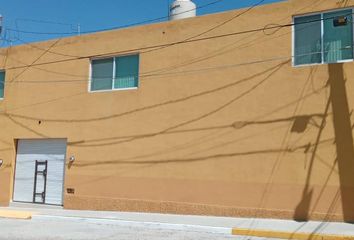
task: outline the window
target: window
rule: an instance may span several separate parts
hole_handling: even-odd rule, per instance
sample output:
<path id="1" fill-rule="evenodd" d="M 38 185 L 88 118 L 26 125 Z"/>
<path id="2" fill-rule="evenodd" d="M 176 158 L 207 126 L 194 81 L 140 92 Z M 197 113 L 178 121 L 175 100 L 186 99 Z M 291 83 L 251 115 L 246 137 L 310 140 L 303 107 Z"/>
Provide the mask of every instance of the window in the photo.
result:
<path id="1" fill-rule="evenodd" d="M 4 71 L 0 71 L 0 99 L 3 99 L 4 95 L 4 91 L 5 77 L 5 73 Z"/>
<path id="2" fill-rule="evenodd" d="M 98 91 L 120 89 L 129 89 L 138 87 L 139 71 L 139 55 L 135 55 L 123 56 L 107 58 L 103 59 L 95 59 L 91 61 L 91 80 L 90 91 Z"/>
<path id="3" fill-rule="evenodd" d="M 294 65 L 329 63 L 339 62 L 353 59 L 353 32 L 352 9 L 343 10 L 306 16 L 296 17 L 294 19 Z"/>

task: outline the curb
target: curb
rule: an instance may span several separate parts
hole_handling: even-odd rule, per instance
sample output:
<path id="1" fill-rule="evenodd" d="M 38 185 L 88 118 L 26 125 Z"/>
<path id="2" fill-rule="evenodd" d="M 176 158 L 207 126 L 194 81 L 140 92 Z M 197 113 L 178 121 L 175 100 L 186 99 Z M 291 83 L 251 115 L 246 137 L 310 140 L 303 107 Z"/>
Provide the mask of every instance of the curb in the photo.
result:
<path id="1" fill-rule="evenodd" d="M 33 213 L 31 212 L 18 211 L 6 210 L 0 210 L 0 218 L 16 219 L 20 219 L 27 220 L 32 218 Z"/>
<path id="2" fill-rule="evenodd" d="M 239 228 L 235 228 L 233 229 L 232 230 L 232 235 L 251 236 L 256 237 L 277 238 L 283 239 L 310 240 L 354 240 L 354 236 L 344 235 L 334 235 L 318 233 L 304 233 L 288 232 L 276 231 L 266 230 L 244 229 Z"/>

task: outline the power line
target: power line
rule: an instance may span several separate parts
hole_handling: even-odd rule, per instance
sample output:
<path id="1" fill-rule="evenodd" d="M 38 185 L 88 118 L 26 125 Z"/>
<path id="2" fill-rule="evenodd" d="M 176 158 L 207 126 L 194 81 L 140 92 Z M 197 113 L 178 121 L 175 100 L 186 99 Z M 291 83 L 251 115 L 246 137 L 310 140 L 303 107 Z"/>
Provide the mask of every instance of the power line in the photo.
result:
<path id="1" fill-rule="evenodd" d="M 44 51 L 44 53 L 31 64 L 26 68 L 30 68 L 28 67 L 33 66 L 35 62 L 36 62 L 44 55 L 48 52 L 52 52 L 51 53 L 63 56 L 73 57 L 77 57 L 80 58 L 80 56 L 74 56 L 66 54 L 58 53 L 49 50 L 56 44 L 47 49 L 40 49 Z M 174 14 L 172 15 L 174 16 L 185 13 L 209 6 L 220 2 L 224 0 L 217 0 L 215 1 L 210 3 L 197 7 L 194 9 L 185 11 L 180 13 Z M 168 17 L 170 17 L 170 14 L 168 14 Z M 58 39 L 58 41 L 56 43 L 60 41 L 60 39 Z M 38 49 L 40 47 L 34 47 Z M 108 30 L 113 30 L 111 29 L 105 29 Z M 89 33 L 87 32 L 82 32 L 83 33 Z M 35 46 L 31 45 L 29 45 L 33 47 Z M 159 49 L 156 49 L 153 51 L 157 50 Z M 264 0 L 260 1 L 263 2 Z M 203 33 L 199 34 L 202 35 Z M 18 40 L 20 40 L 19 37 Z M 125 27 L 127 27 L 126 25 Z M 81 35 L 81 31 L 80 33 Z M 194 38 L 193 36 L 192 38 Z M 165 48 L 164 46 L 163 48 Z M 26 71 L 25 69 L 24 71 Z"/>
<path id="2" fill-rule="evenodd" d="M 56 74 L 65 75 L 69 76 L 80 77 L 79 75 L 67 74 L 53 71 L 39 68 L 33 67 L 39 70 Z M 41 50 L 54 53 L 55 52 L 53 52 L 48 49 L 41 49 L 40 47 L 40 51 Z M 86 76 L 80 75 L 83 77 L 85 77 L 85 80 L 81 80 L 84 81 L 86 84 L 87 80 L 87 76 L 85 75 Z M 157 76 L 158 75 L 161 77 L 162 74 L 155 74 L 153 74 Z M 212 57 L 220 55 L 221 54 L 216 54 L 218 55 L 213 55 Z M 33 47 L 37 48 L 37 46 L 33 45 Z M 182 74 L 179 72 L 177 73 L 175 74 Z M 205 58 L 200 59 L 203 60 L 205 60 Z M 65 54 L 59 54 L 61 55 L 65 55 Z M 72 56 L 70 55 L 66 55 L 67 56 Z M 157 71 L 153 71 L 151 72 L 155 72 Z M 67 83 L 67 81 L 64 82 Z M 148 74 L 143 74 L 146 75 Z M 192 63 L 194 63 L 193 61 Z M 192 71 L 194 71 L 193 69 Z M 169 74 L 168 72 L 167 74 Z M 151 75 L 150 73 L 149 75 Z M 147 77 L 149 77 L 148 75 Z"/>
<path id="3" fill-rule="evenodd" d="M 295 57 L 304 57 L 318 54 L 323 53 L 334 53 L 342 51 L 340 50 L 330 50 L 326 51 L 311 52 L 305 54 L 301 54 L 290 56 L 284 56 L 272 57 L 267 59 L 263 59 L 252 61 L 243 62 L 234 64 L 227 64 L 211 67 L 195 69 L 180 71 L 160 73 L 143 73 L 139 75 L 139 79 L 140 78 L 165 77 L 164 76 L 168 77 L 172 75 L 190 74 L 215 70 L 231 68 L 239 67 L 257 64 L 276 61 L 283 60 L 292 59 Z M 85 82 L 85 83 L 89 81 L 89 75 L 74 75 L 65 73 L 61 73 L 37 68 L 39 70 L 49 72 L 60 75 L 75 77 L 81 77 L 85 79 L 65 79 L 37 81 L 25 81 L 27 80 L 18 81 L 6 82 L 6 84 L 35 83 L 70 83 Z M 320 64 L 322 63 L 317 63 Z"/>
<path id="4" fill-rule="evenodd" d="M 30 22 L 46 24 L 61 25 L 66 26 L 70 26 L 72 27 L 76 25 L 72 23 L 57 22 L 53 21 L 41 20 L 36 19 L 22 18 L 18 18 L 17 17 L 16 22 L 22 21 L 26 22 Z"/>
<path id="5" fill-rule="evenodd" d="M 64 62 L 90 58 L 95 57 L 101 57 L 116 54 L 122 54 L 126 53 L 137 52 L 140 50 L 150 49 L 158 47 L 174 45 L 194 42 L 203 41 L 220 38 L 233 36 L 243 34 L 261 31 L 265 28 L 259 28 L 257 29 L 248 30 L 237 32 L 224 34 L 207 37 L 195 39 L 193 39 L 186 41 L 180 41 L 172 43 L 168 43 L 155 45 L 144 47 L 130 49 L 121 51 L 109 52 L 109 53 L 93 55 L 83 56 L 75 58 L 58 60 L 49 62 L 32 64 L 33 65 L 26 65 L 22 66 L 10 67 L 3 70 L 10 70 L 34 66 L 38 66 L 51 64 Z M 289 26 L 293 26 L 293 24 L 285 24 L 287 25 L 282 25 L 282 27 Z M 278 28 L 278 26 L 276 27 L 271 27 L 272 29 L 274 28 Z"/>
<path id="6" fill-rule="evenodd" d="M 298 23 L 281 24 L 273 26 L 268 27 L 264 27 L 234 32 L 217 35 L 206 37 L 194 39 L 185 40 L 168 43 L 154 45 L 143 47 L 135 48 L 119 51 L 117 51 L 101 54 L 82 56 L 69 59 L 65 59 L 48 62 L 42 63 L 38 63 L 30 65 L 11 67 L 4 70 L 9 70 L 22 68 L 30 66 L 38 66 L 51 64 L 64 62 L 96 57 L 112 56 L 113 55 L 125 54 L 134 52 L 138 52 L 142 50 L 154 49 L 155 48 L 170 46 L 179 44 L 183 44 L 195 42 L 211 40 L 220 38 L 229 37 L 245 34 L 263 31 L 265 30 L 282 28 L 295 26 L 298 25 L 302 25 L 310 23 L 315 22 L 331 19 L 333 19 L 336 17 L 332 17 L 328 18 L 323 18 L 321 19 Z"/>
<path id="7" fill-rule="evenodd" d="M 75 55 L 67 54 L 56 52 L 46 49 L 39 47 L 34 44 L 27 42 L 26 42 L 23 40 L 19 38 L 16 38 L 16 40 L 24 44 L 25 45 L 30 46 L 32 48 L 42 51 L 47 51 L 45 52 L 50 53 L 56 55 L 67 57 L 79 57 L 81 56 Z"/>
<path id="8" fill-rule="evenodd" d="M 281 57 L 276 57 L 268 59 L 262 60 L 258 60 L 251 62 L 241 63 L 228 65 L 224 65 L 207 68 L 195 69 L 185 71 L 175 72 L 159 73 L 155 73 L 151 74 L 150 72 L 146 72 L 146 73 L 140 75 L 141 78 L 148 77 L 161 77 L 171 75 L 185 74 L 197 72 L 202 71 L 216 70 L 220 68 L 224 68 L 235 67 L 245 65 L 258 63 L 271 61 L 279 59 L 286 59 L 290 57 L 288 56 L 279 56 Z M 59 72 L 54 71 L 45 69 L 37 68 L 34 65 L 33 68 L 35 68 L 39 70 L 56 74 L 61 75 L 75 77 L 82 77 L 85 79 L 81 80 L 77 79 L 73 80 L 68 79 L 64 80 L 60 80 L 40 81 L 18 81 L 21 83 L 38 83 L 43 82 L 41 83 L 50 82 L 62 82 L 66 83 L 75 82 L 87 82 L 88 80 L 88 75 L 77 75 Z M 296 57 L 300 57 L 313 55 L 322 53 L 337 52 L 341 50 L 341 49 L 337 50 L 332 50 L 316 52 L 312 52 L 304 54 L 299 54 L 295 56 L 291 56 L 292 58 Z M 12 59 L 17 61 L 21 63 L 18 59 Z M 187 64 L 183 66 L 186 66 L 191 64 Z M 348 49 L 347 47 L 346 50 Z M 13 82 L 16 83 L 18 82 Z"/>
<path id="9" fill-rule="evenodd" d="M 44 51 L 43 53 L 32 62 L 32 64 L 31 64 L 27 67 L 23 69 L 20 73 L 13 78 L 10 82 L 13 82 L 18 78 L 25 72 L 34 64 L 38 61 L 40 60 L 40 58 L 44 56 L 47 52 L 47 51 Z M 60 40 L 59 38 L 58 40 L 53 43 L 48 49 L 48 51 L 55 46 Z"/>
<path id="10" fill-rule="evenodd" d="M 169 72 L 161 73 L 151 73 L 153 74 L 147 73 L 145 74 L 143 73 L 138 76 L 140 78 L 166 77 L 175 76 L 173 75 L 192 74 L 210 71 L 214 71 L 222 69 L 241 67 L 246 66 L 264 63 L 285 60 L 292 60 L 295 56 L 277 56 L 279 57 L 274 57 L 266 59 L 263 59 L 252 61 L 243 62 L 234 64 L 225 64 L 217 66 L 204 68 L 194 69 L 182 71 Z M 42 81 L 38 80 L 33 81 L 29 80 L 26 80 L 10 82 L 6 82 L 6 84 L 25 84 L 48 83 L 87 83 L 89 80 L 90 82 L 89 75 L 85 75 L 79 76 L 77 77 L 83 77 L 83 79 L 67 79 L 45 80 Z M 324 52 L 310 52 L 312 53 L 300 54 L 295 57 L 304 57 L 313 55 L 317 54 Z M 323 53 L 337 52 L 341 50 L 329 50 Z M 59 73 L 57 74 L 72 76 L 71 74 Z M 111 79 L 111 77 L 108 78 L 102 77 L 99 79 Z M 38 69 L 41 70 L 43 69 Z"/>
<path id="11" fill-rule="evenodd" d="M 260 0 L 245 10 L 239 13 L 238 13 L 232 17 L 213 27 L 208 29 L 208 30 L 202 32 L 187 38 L 182 41 L 181 41 L 178 43 L 186 42 L 193 39 L 203 35 L 212 31 L 223 26 L 228 23 L 245 14 L 250 11 L 257 6 L 263 3 L 266 0 Z M 176 44 L 174 44 L 167 46 L 163 46 L 157 49 L 154 49 L 148 50 L 142 53 L 148 53 L 153 51 L 160 50 L 174 45 Z"/>
<path id="12" fill-rule="evenodd" d="M 163 106 L 177 103 L 189 100 L 195 98 L 221 91 L 234 87 L 239 84 L 253 80 L 258 77 L 271 72 L 275 71 L 276 69 L 280 69 L 280 67 L 285 65 L 290 60 L 283 62 L 282 62 L 273 66 L 262 71 L 232 82 L 215 88 L 203 91 L 190 95 L 160 103 L 154 104 L 129 111 L 117 114 L 112 115 L 110 116 L 100 117 L 99 120 L 102 120 L 112 118 L 119 117 L 141 111 L 152 109 Z M 4 115 L 8 111 L 10 110 L 8 108 L 7 111 L 0 111 L 0 114 Z M 33 120 L 37 118 L 34 118 L 30 117 L 31 119 L 29 120 Z M 42 120 L 49 121 L 49 119 L 48 119 L 44 119 Z M 84 122 L 87 120 L 83 120 L 80 122 Z M 62 121 L 67 122 L 67 119 Z M 86 89 L 85 94 L 88 93 Z M 15 116 L 14 113 L 10 115 Z M 16 117 L 19 117 L 19 115 L 16 115 Z M 54 121 L 59 121 L 58 119 Z"/>
<path id="13" fill-rule="evenodd" d="M 186 42 L 191 40 L 196 37 L 200 36 L 217 28 L 220 27 L 229 22 L 249 11 L 258 5 L 265 1 L 266 0 L 262 0 L 257 3 L 251 6 L 251 7 L 240 13 L 235 15 L 235 16 L 228 20 L 227 20 L 220 24 L 214 27 L 196 35 L 183 40 L 183 42 Z M 31 64 L 27 67 L 26 68 L 22 73 L 15 77 L 16 78 L 11 81 L 13 81 L 25 71 L 30 67 L 34 65 L 35 63 L 36 62 L 51 49 L 53 46 L 61 40 L 59 38 L 52 46 L 45 50 L 43 54 L 41 54 L 39 58 L 38 58 Z M 174 45 L 173 43 L 172 45 L 166 46 L 161 46 L 161 48 L 157 49 L 149 50 L 144 53 L 154 51 Z M 203 7 L 223 1 L 224 0 L 218 0 L 211 3 L 201 6 L 200 7 L 200 8 Z M 191 11 L 193 10 L 188 10 Z"/>
<path id="14" fill-rule="evenodd" d="M 265 27 L 262 29 L 264 33 L 265 28 L 266 29 L 274 29 L 274 28 L 279 30 L 281 28 L 286 26 L 290 26 L 291 25 L 289 24 L 283 25 L 278 24 L 274 24 L 274 26 L 270 27 Z M 263 2 L 264 1 L 261 1 L 255 4 L 245 11 L 237 15 L 233 18 L 226 21 L 226 22 L 230 21 L 236 17 L 248 11 L 259 4 Z M 41 49 L 42 50 L 46 52 L 48 52 L 55 53 L 49 50 L 51 49 L 42 49 L 38 47 L 33 45 L 32 47 Z M 67 56 L 74 57 L 73 55 L 69 55 L 65 54 L 57 53 L 63 56 Z M 227 36 L 228 35 L 219 35 L 221 36 L 217 36 L 211 37 L 211 38 Z M 35 64 L 32 64 L 24 66 L 25 67 L 35 66 Z M 61 61 L 67 61 L 74 60 L 76 59 L 66 59 Z M 300 24 L 305 24 L 313 21 L 307 21 L 309 22 L 299 23 Z M 183 42 L 177 42 L 175 43 L 171 43 L 174 44 L 179 44 Z M 203 40 L 205 39 L 196 39 L 196 41 Z M 86 58 L 91 56 L 86 56 L 88 57 L 77 57 L 80 58 Z M 40 65 L 46 64 L 50 64 L 48 63 L 41 63 Z M 18 67 L 14 67 L 17 68 L 22 68 L 22 66 Z M 316 20 L 314 21 L 319 21 L 324 19 L 319 19 L 321 20 Z M 13 68 L 7 68 L 10 69 L 15 69 Z M 243 32 L 238 32 L 241 33 L 245 33 Z M 225 24 L 225 21 L 224 23 L 221 24 Z M 294 24 L 290 24 L 293 25 L 296 25 Z M 216 26 L 219 27 L 220 25 Z M 156 46 L 151 46 L 154 47 Z M 233 34 L 232 32 L 231 34 Z M 188 42 L 190 42 L 189 40 Z M 127 51 L 129 51 L 128 49 Z M 126 52 L 125 50 L 124 52 Z M 91 57 L 93 57 L 92 55 Z M 65 75 L 64 73 L 63 75 Z"/>
<path id="15" fill-rule="evenodd" d="M 269 27 L 266 29 L 280 28 L 278 27 L 291 26 L 301 24 L 305 24 L 311 22 L 320 21 L 318 20 L 313 20 L 315 21 L 310 21 L 302 23 L 294 24 L 277 25 L 275 26 Z M 28 68 L 33 66 L 40 65 L 48 64 L 50 63 L 46 63 L 34 64 L 35 62 L 39 61 L 37 60 L 39 59 L 35 60 L 33 64 L 27 65 L 23 67 L 25 67 Z M 323 52 L 312 52 L 314 53 L 303 54 L 305 55 L 309 55 L 321 53 Z M 77 58 L 73 59 L 67 59 L 59 61 L 56 62 L 58 62 L 74 60 Z M 4 70 L 19 68 L 23 68 L 22 66 L 20 67 L 15 67 L 6 69 Z M 55 72 L 56 74 L 65 75 L 70 75 L 68 74 Z M 214 37 L 221 37 L 229 34 L 223 34 L 225 35 L 213 36 Z M 202 39 L 196 39 L 193 41 L 198 41 Z M 45 50 L 48 52 L 50 51 L 50 48 Z M 86 80 L 81 80 L 86 82 L 88 80 L 84 79 Z M 237 32 L 240 33 L 244 33 L 245 31 L 241 32 Z M 151 74 L 149 75 L 153 76 L 155 75 Z M 88 77 L 86 76 L 82 76 L 86 78 Z M 255 31 L 253 30 L 248 30 L 251 31 Z M 235 33 L 230 33 L 230 34 L 234 34 Z M 302 55 L 298 55 L 296 56 L 300 56 Z M 85 58 L 87 57 L 83 57 L 81 58 Z M 265 28 L 261 29 L 264 30 Z M 43 54 L 44 55 L 46 52 Z M 321 20 L 323 20 L 322 18 Z M 293 55 L 292 57 L 294 57 Z M 40 70 L 42 70 L 41 68 Z M 72 74 L 71 76 L 73 76 Z M 66 80 L 65 82 L 67 82 Z"/>
<path id="16" fill-rule="evenodd" d="M 266 0 L 260 0 L 260 1 L 254 4 L 245 10 L 240 13 L 237 14 L 229 19 L 203 32 L 199 33 L 198 34 L 187 38 L 179 42 L 178 44 L 195 38 L 210 32 L 230 22 L 244 14 L 248 12 L 257 6 L 263 3 Z M 192 11 L 212 5 L 220 2 L 224 0 L 218 0 L 213 2 L 212 2 L 198 7 L 194 9 L 175 14 L 173 16 L 181 14 Z M 159 50 L 168 47 L 175 45 L 176 44 L 172 44 L 168 46 L 162 46 L 159 48 L 155 49 L 151 49 L 140 53 L 141 54 Z M 74 57 L 82 57 L 80 56 L 76 56 L 49 51 L 48 52 L 50 53 L 59 55 L 63 56 Z M 28 43 L 31 47 L 41 50 L 45 51 L 47 50 Z M 18 38 L 17 39 L 22 43 L 26 44 L 26 42 Z M 124 27 L 118 27 L 114 29 L 122 28 Z M 145 23 L 147 22 L 140 22 L 140 24 Z M 126 27 L 132 26 L 134 25 L 130 25 L 128 26 L 123 26 Z M 107 29 L 110 30 L 114 30 L 112 29 Z M 170 16 L 171 15 L 167 16 L 170 17 Z M 105 30 L 100 30 L 103 31 Z"/>
<path id="17" fill-rule="evenodd" d="M 211 57 L 197 58 L 198 60 L 190 62 L 184 63 L 177 65 L 177 68 L 178 67 L 182 67 L 187 65 L 205 60 L 212 57 L 219 56 L 219 55 L 227 52 L 228 51 L 224 51 L 221 53 L 212 55 Z M 264 27 L 264 28 L 268 28 L 269 26 L 278 27 L 277 29 L 270 34 L 266 34 L 265 31 L 264 29 L 263 31 L 264 35 L 268 35 L 267 36 L 275 34 L 276 32 L 280 30 L 279 25 L 281 24 L 269 24 Z M 159 69 L 157 69 L 149 72 L 158 72 L 166 70 L 175 68 L 176 66 L 171 66 L 165 68 Z M 241 13 L 242 14 L 250 10 L 255 6 L 261 3 L 262 1 L 261 2 L 254 4 L 254 6 L 253 6 L 245 11 L 245 12 Z M 248 36 L 243 39 L 245 39 L 251 36 Z M 235 43 L 228 45 L 230 46 L 234 44 Z M 314 4 L 312 2 L 312 4 L 310 6 Z M 305 27 L 302 29 L 306 28 L 308 27 Z M 223 24 L 226 22 L 222 23 Z M 226 48 L 228 47 L 227 45 Z M 321 1 L 323 0 L 319 0 Z M 302 7 L 301 9 L 303 9 Z M 243 40 L 242 38 L 241 40 Z M 223 48 L 225 48 L 224 46 Z"/>
<path id="18" fill-rule="evenodd" d="M 232 47 L 231 50 L 230 48 L 231 46 L 236 44 L 236 43 L 251 37 L 253 34 L 245 37 L 236 41 L 231 44 L 228 44 L 203 56 L 200 56 L 196 58 L 191 59 L 182 63 L 165 67 L 156 69 L 146 72 L 147 73 L 154 73 L 163 71 L 164 72 L 170 70 L 193 64 L 199 62 L 222 55 L 229 52 L 229 51 L 237 48 L 237 46 Z M 316 0 L 310 4 L 301 8 L 297 10 L 294 11 L 297 12 L 299 11 L 302 12 L 302 10 L 312 6 L 315 4 L 320 4 L 318 3 L 325 0 Z M 248 44 L 240 44 L 238 50 L 246 47 L 251 46 L 248 41 Z M 258 38 L 254 39 L 250 42 L 256 42 Z M 282 34 L 282 35 L 275 37 L 277 38 L 287 34 Z M 282 20 L 287 19 L 287 17 L 280 19 Z M 265 40 L 269 42 L 270 39 Z M 273 34 L 277 31 L 275 31 L 271 34 Z M 227 50 L 229 48 L 230 50 Z"/>
<path id="19" fill-rule="evenodd" d="M 206 60 L 206 59 L 215 57 L 223 54 L 229 51 L 224 51 L 212 55 L 208 57 L 199 57 L 191 61 L 175 66 L 171 66 L 163 69 L 159 69 L 151 71 L 144 73 L 142 77 L 158 76 L 160 77 L 164 75 L 178 74 L 187 73 L 191 72 L 198 71 L 198 69 L 196 70 L 195 69 L 181 72 L 156 73 L 157 72 L 161 72 L 161 70 L 175 69 L 176 68 L 185 66 L 190 65 L 194 63 Z M 62 75 L 74 77 L 83 77 L 86 79 L 89 77 L 86 75 L 69 74 L 67 73 L 59 72 L 52 70 L 45 69 L 37 67 L 34 66 L 33 68 L 46 72 Z M 26 64 L 16 59 L 13 58 L 13 60 L 18 62 L 22 64 Z M 224 47 L 221 49 L 224 49 L 234 44 L 233 42 L 233 44 Z M 205 69 L 199 69 L 200 70 L 210 70 L 207 68 Z M 217 68 L 218 68 L 218 66 L 216 67 L 211 67 L 212 69 Z M 235 47 L 231 48 L 235 50 Z M 82 80 L 86 82 L 88 80 Z M 156 74 L 152 74 L 155 72 Z M 245 39 L 248 37 L 244 38 Z M 245 45 L 240 45 L 243 46 Z M 50 52 L 52 51 L 47 51 Z M 288 57 L 283 57 L 286 58 Z"/>
<path id="20" fill-rule="evenodd" d="M 262 4 L 266 0 L 261 0 L 252 5 L 251 6 L 240 13 L 239 13 L 227 20 L 207 30 L 192 37 L 190 39 L 195 38 L 210 32 L 216 29 L 221 27 L 230 22 L 243 15 L 250 11 L 254 8 Z M 189 39 L 185 39 L 188 40 L 190 40 Z"/>
<path id="21" fill-rule="evenodd" d="M 18 37 L 17 36 L 16 40 L 19 41 L 24 44 L 36 49 L 48 52 L 49 53 L 50 53 L 62 56 L 71 57 L 81 57 L 76 55 L 65 54 L 48 50 L 48 49 L 41 48 L 37 46 L 34 43 L 33 45 L 30 43 L 24 41 Z M 61 23 L 55 22 L 41 21 L 39 19 L 38 22 L 51 23 L 55 24 L 70 25 L 67 23 Z M 158 69 L 150 72 L 154 72 L 162 70 L 164 69 L 162 69 Z M 169 0 L 167 0 L 167 6 L 169 6 Z M 310 3 L 312 4 L 308 5 L 310 6 L 314 5 L 314 3 Z M 305 9 L 307 6 L 302 8 L 299 10 Z M 319 1 L 324 1 L 322 0 L 316 0 Z M 204 60 L 205 59 L 201 59 L 200 61 Z M 272 33 L 273 35 L 276 31 Z M 169 9 L 167 9 L 168 11 L 169 13 Z M 195 60 L 194 62 L 191 63 L 195 63 Z M 317 3 L 315 3 L 315 4 L 319 4 Z M 31 18 L 30 20 L 32 21 Z M 36 21 L 37 23 L 37 20 L 35 20 Z M 26 20 L 25 18 L 24 20 Z M 220 55 L 219 53 L 218 55 Z M 199 62 L 198 60 L 197 62 Z M 265 31 L 264 32 L 265 34 Z"/>
<path id="22" fill-rule="evenodd" d="M 232 68 L 258 64 L 283 60 L 288 60 L 292 58 L 287 56 L 285 57 L 279 57 L 271 58 L 263 60 L 259 60 L 227 65 L 221 65 L 213 67 L 194 69 L 183 71 L 163 73 L 149 74 L 143 74 L 139 75 L 139 78 L 165 77 L 170 77 L 171 75 L 192 74 L 197 73 L 217 70 L 222 69 Z M 42 81 L 38 80 L 32 81 L 26 81 L 26 80 L 11 82 L 6 82 L 6 84 L 22 84 L 49 83 L 87 83 L 89 80 L 88 75 L 86 76 L 81 76 L 85 78 L 86 79 L 66 79 L 46 80 Z M 99 79 L 112 79 L 110 78 L 105 78 L 103 77 Z"/>
<path id="23" fill-rule="evenodd" d="M 130 27 L 138 25 L 150 23 L 158 21 L 167 19 L 171 16 L 175 16 L 179 15 L 193 11 L 214 5 L 220 2 L 225 1 L 223 0 L 217 0 L 212 2 L 211 2 L 197 7 L 190 10 L 185 11 L 171 15 L 164 16 L 146 20 L 129 24 L 122 25 L 109 28 L 105 28 L 97 30 L 84 31 L 80 32 L 83 34 L 94 33 L 98 32 L 114 30 L 124 28 Z M 10 31 L 21 33 L 29 34 L 48 35 L 70 35 L 77 34 L 77 32 L 42 32 L 28 31 L 15 29 L 7 28 Z"/>

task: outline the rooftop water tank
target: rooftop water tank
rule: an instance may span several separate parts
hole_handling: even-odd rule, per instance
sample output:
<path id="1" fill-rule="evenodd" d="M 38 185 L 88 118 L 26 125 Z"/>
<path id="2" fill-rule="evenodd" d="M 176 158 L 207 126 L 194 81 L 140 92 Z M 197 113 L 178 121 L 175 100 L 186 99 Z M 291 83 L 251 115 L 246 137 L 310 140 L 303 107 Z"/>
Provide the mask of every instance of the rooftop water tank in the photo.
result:
<path id="1" fill-rule="evenodd" d="M 197 16 L 196 15 L 196 4 L 195 4 L 190 0 L 177 0 L 173 2 L 170 7 L 170 15 L 169 19 L 171 20 L 175 20 L 193 17 Z"/>

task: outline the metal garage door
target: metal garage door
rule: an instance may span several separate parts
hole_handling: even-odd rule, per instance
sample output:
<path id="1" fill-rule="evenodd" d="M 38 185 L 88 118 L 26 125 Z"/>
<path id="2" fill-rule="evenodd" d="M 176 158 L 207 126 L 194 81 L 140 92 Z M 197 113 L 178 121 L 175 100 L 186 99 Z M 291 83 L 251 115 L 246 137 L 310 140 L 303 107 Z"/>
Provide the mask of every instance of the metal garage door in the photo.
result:
<path id="1" fill-rule="evenodd" d="M 66 139 L 44 139 L 42 140 L 19 140 L 18 143 L 15 173 L 14 190 L 13 201 L 41 203 L 58 205 L 62 205 L 63 201 L 63 190 L 66 149 Z"/>

